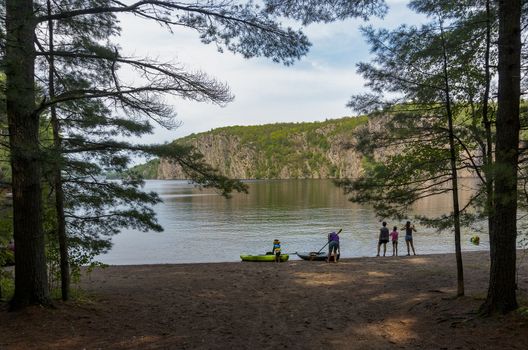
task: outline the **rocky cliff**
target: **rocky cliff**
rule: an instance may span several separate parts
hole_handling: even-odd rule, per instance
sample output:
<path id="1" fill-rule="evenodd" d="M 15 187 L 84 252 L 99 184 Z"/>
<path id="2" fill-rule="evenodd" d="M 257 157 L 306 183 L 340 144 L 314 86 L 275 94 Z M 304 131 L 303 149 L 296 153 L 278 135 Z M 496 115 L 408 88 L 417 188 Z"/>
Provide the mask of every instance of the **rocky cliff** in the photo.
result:
<path id="1" fill-rule="evenodd" d="M 361 170 L 362 156 L 351 147 L 355 141 L 354 134 L 357 128 L 366 127 L 367 119 L 363 117 L 348 117 L 339 119 L 310 123 L 285 123 L 254 126 L 237 126 L 215 129 L 205 133 L 196 134 L 174 141 L 179 143 L 193 145 L 204 155 L 207 162 L 228 177 L 243 179 L 268 179 L 356 177 Z M 157 169 L 157 179 L 184 179 L 185 175 L 178 166 L 162 158 Z"/>

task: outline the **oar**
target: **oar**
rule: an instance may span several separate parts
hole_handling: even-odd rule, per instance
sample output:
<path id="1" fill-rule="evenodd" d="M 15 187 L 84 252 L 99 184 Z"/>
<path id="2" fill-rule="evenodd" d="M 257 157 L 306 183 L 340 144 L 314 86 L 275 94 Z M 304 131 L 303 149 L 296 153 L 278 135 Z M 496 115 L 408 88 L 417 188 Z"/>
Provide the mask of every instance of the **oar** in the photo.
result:
<path id="1" fill-rule="evenodd" d="M 330 243 L 329 241 L 316 253 L 318 254 Z M 338 234 L 342 232 L 342 229 L 339 229 L 337 233 L 338 233 Z"/>
<path id="2" fill-rule="evenodd" d="M 315 254 L 317 255 L 330 243 L 328 242 Z"/>

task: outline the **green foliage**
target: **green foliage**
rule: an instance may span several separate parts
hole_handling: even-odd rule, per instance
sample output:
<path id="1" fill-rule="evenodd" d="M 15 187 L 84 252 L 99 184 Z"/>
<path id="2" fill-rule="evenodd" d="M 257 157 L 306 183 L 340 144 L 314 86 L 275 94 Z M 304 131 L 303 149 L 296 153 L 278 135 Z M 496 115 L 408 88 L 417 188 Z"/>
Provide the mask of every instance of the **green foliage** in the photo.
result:
<path id="1" fill-rule="evenodd" d="M 156 179 L 158 176 L 158 170 L 160 162 L 160 160 L 156 158 L 149 161 L 143 164 L 137 165 L 133 167 L 128 171 L 130 172 L 139 175 L 145 179 Z"/>
<path id="2" fill-rule="evenodd" d="M 0 301 L 7 300 L 8 300 L 12 297 L 14 290 L 14 278 L 13 273 L 0 269 Z"/>
<path id="3" fill-rule="evenodd" d="M 69 254 L 70 280 L 73 285 L 79 284 L 83 272 L 89 274 L 95 267 L 104 268 L 108 266 L 94 259 L 100 251 L 91 247 L 86 247 L 86 242 L 73 239 L 71 239 L 69 243 Z M 46 251 L 46 257 L 48 269 L 48 284 L 51 294 L 60 292 L 61 271 L 60 273 L 60 260 L 59 247 L 56 234 L 53 232 L 47 234 Z"/>
<path id="4" fill-rule="evenodd" d="M 362 203 L 372 203 L 380 217 L 394 217 L 401 219 L 406 217 L 411 205 L 418 200 L 426 196 L 444 193 L 450 190 L 448 185 L 450 180 L 449 150 L 447 146 L 447 137 L 442 127 L 442 120 L 437 118 L 419 118 L 414 113 L 400 112 L 389 117 L 389 113 L 384 117 L 381 129 L 376 132 L 366 130 L 358 135 L 358 147 L 366 155 L 362 160 L 362 166 L 364 173 L 360 178 L 352 180 L 345 180 L 337 182 L 351 195 L 351 200 Z M 381 160 L 378 155 L 380 150 L 383 150 Z"/>
<path id="5" fill-rule="evenodd" d="M 309 24 L 315 22 L 328 22 L 345 19 L 349 17 L 357 17 L 366 20 L 371 16 L 376 16 L 381 17 L 387 12 L 387 6 L 383 0 L 361 0 L 357 1 L 343 0 L 306 0 L 302 1 L 294 0 L 264 0 L 265 8 L 266 12 L 275 13 L 301 21 L 305 24 Z"/>
<path id="6" fill-rule="evenodd" d="M 526 306 L 521 306 L 523 307 L 519 307 L 516 311 L 517 313 L 526 319 L 528 319 L 528 307 Z"/>
<path id="7" fill-rule="evenodd" d="M 0 72 L 0 300 L 9 298 L 13 291 L 14 287 L 12 274 L 4 270 L 2 266 L 14 264 L 14 255 L 12 251 L 7 248 L 9 241 L 13 239 L 12 224 L 12 209 L 10 205 L 10 199 L 5 197 L 9 189 L 9 184 L 11 180 L 11 174 L 9 164 L 9 153 L 7 147 L 8 140 L 6 136 L 7 134 L 7 121 L 5 109 L 5 75 Z M 0 36 L 2 36 L 3 31 L 0 30 Z"/>
<path id="8" fill-rule="evenodd" d="M 450 163 L 450 156 L 448 118 L 453 119 L 455 143 L 453 150 L 456 171 L 480 177 L 482 187 L 468 203 L 462 203 L 463 212 L 462 223 L 466 224 L 479 217 L 470 212 L 472 208 L 486 212 L 484 186 L 489 176 L 486 154 L 487 144 L 483 122 L 484 104 L 482 100 L 487 82 L 483 66 L 483 53 L 485 49 L 486 13 L 484 4 L 470 1 L 440 3 L 427 0 L 416 0 L 410 5 L 413 9 L 428 16 L 429 20 L 426 24 L 419 26 L 404 25 L 392 30 L 364 28 L 363 32 L 371 47 L 374 60 L 359 64 L 359 71 L 367 80 L 372 93 L 354 96 L 348 105 L 359 111 L 372 113 L 371 118 L 380 125 L 379 130 L 369 131 L 359 136 L 357 147 L 371 157 L 366 160 L 364 176 L 359 179 L 339 181 L 353 201 L 373 203 L 380 217 L 405 217 L 412 205 L 422 198 L 451 191 L 453 168 Z M 422 223 L 442 229 L 453 227 L 453 216 L 448 215 L 438 218 L 419 217 Z M 489 119 L 493 116 L 493 103 L 488 103 Z M 492 51 L 490 66 L 497 63 Z M 397 98 L 384 97 L 396 92 Z M 492 25 L 491 36 L 496 35 L 496 30 Z"/>
<path id="9" fill-rule="evenodd" d="M 11 211 L 4 209 L 0 209 L 0 300 L 5 299 L 7 300 L 12 294 L 14 286 L 13 281 L 13 275 L 11 271 L 4 269 L 4 266 L 10 266 L 14 264 L 14 253 L 8 248 L 8 244 L 12 239 L 11 218 L 8 212 Z"/>
<path id="10" fill-rule="evenodd" d="M 12 215 L 12 208 L 8 200 L 4 198 L 0 198 L 0 246 L 5 247 L 9 241 L 13 238 Z M 4 192 L 0 192 L 0 196 L 4 197 Z"/>
<path id="11" fill-rule="evenodd" d="M 347 117 L 339 119 L 327 120 L 323 122 L 282 123 L 248 126 L 233 126 L 214 129 L 206 133 L 194 134 L 174 141 L 181 144 L 191 144 L 205 135 L 211 135 L 221 137 L 235 138 L 239 140 L 240 147 L 250 149 L 256 153 L 255 174 L 248 174 L 248 178 L 276 178 L 280 176 L 281 169 L 288 165 L 293 177 L 310 177 L 315 170 L 328 169 L 330 174 L 337 175 L 338 169 L 328 161 L 325 154 L 329 149 L 333 138 L 341 136 L 350 140 L 353 136 L 357 127 L 367 123 L 367 117 Z"/>
<path id="12" fill-rule="evenodd" d="M 5 93 L 5 75 L 2 73 L 0 73 L 0 189 L 6 187 L 6 184 L 11 181 L 11 173 L 9 163 L 8 141 L 7 132 L 8 131 L 7 118 L 5 107 L 6 107 Z"/>

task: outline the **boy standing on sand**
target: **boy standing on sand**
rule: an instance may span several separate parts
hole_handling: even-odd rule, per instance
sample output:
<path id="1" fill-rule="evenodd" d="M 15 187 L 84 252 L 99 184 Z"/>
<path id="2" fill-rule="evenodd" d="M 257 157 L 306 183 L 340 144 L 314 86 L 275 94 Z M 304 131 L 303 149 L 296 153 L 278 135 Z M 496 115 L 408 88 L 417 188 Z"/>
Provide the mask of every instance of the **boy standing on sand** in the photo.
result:
<path id="1" fill-rule="evenodd" d="M 386 244 L 388 243 L 389 239 L 389 230 L 386 226 L 387 224 L 388 223 L 384 222 L 382 224 L 382 228 L 380 229 L 379 242 L 378 241 L 377 255 L 375 256 L 379 257 L 380 255 L 380 250 L 382 243 L 384 247 L 383 256 L 387 255 L 386 254 Z"/>
<path id="2" fill-rule="evenodd" d="M 394 225 L 393 230 L 390 234 L 390 237 L 392 241 L 393 253 L 392 255 L 394 256 L 398 256 L 398 235 L 397 226 L 395 226 Z"/>

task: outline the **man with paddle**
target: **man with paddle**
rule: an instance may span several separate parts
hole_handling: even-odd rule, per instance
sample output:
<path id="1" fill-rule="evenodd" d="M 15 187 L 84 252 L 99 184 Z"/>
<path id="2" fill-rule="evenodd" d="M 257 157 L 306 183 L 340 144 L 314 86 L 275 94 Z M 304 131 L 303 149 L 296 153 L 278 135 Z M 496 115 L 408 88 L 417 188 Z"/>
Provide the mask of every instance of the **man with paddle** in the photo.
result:
<path id="1" fill-rule="evenodd" d="M 341 229 L 340 229 L 336 232 L 332 232 L 328 234 L 328 242 L 329 250 L 327 260 L 327 262 L 330 262 L 332 258 L 332 252 L 334 255 L 333 262 L 337 262 L 338 258 L 339 244 L 339 233 L 343 230 Z"/>

